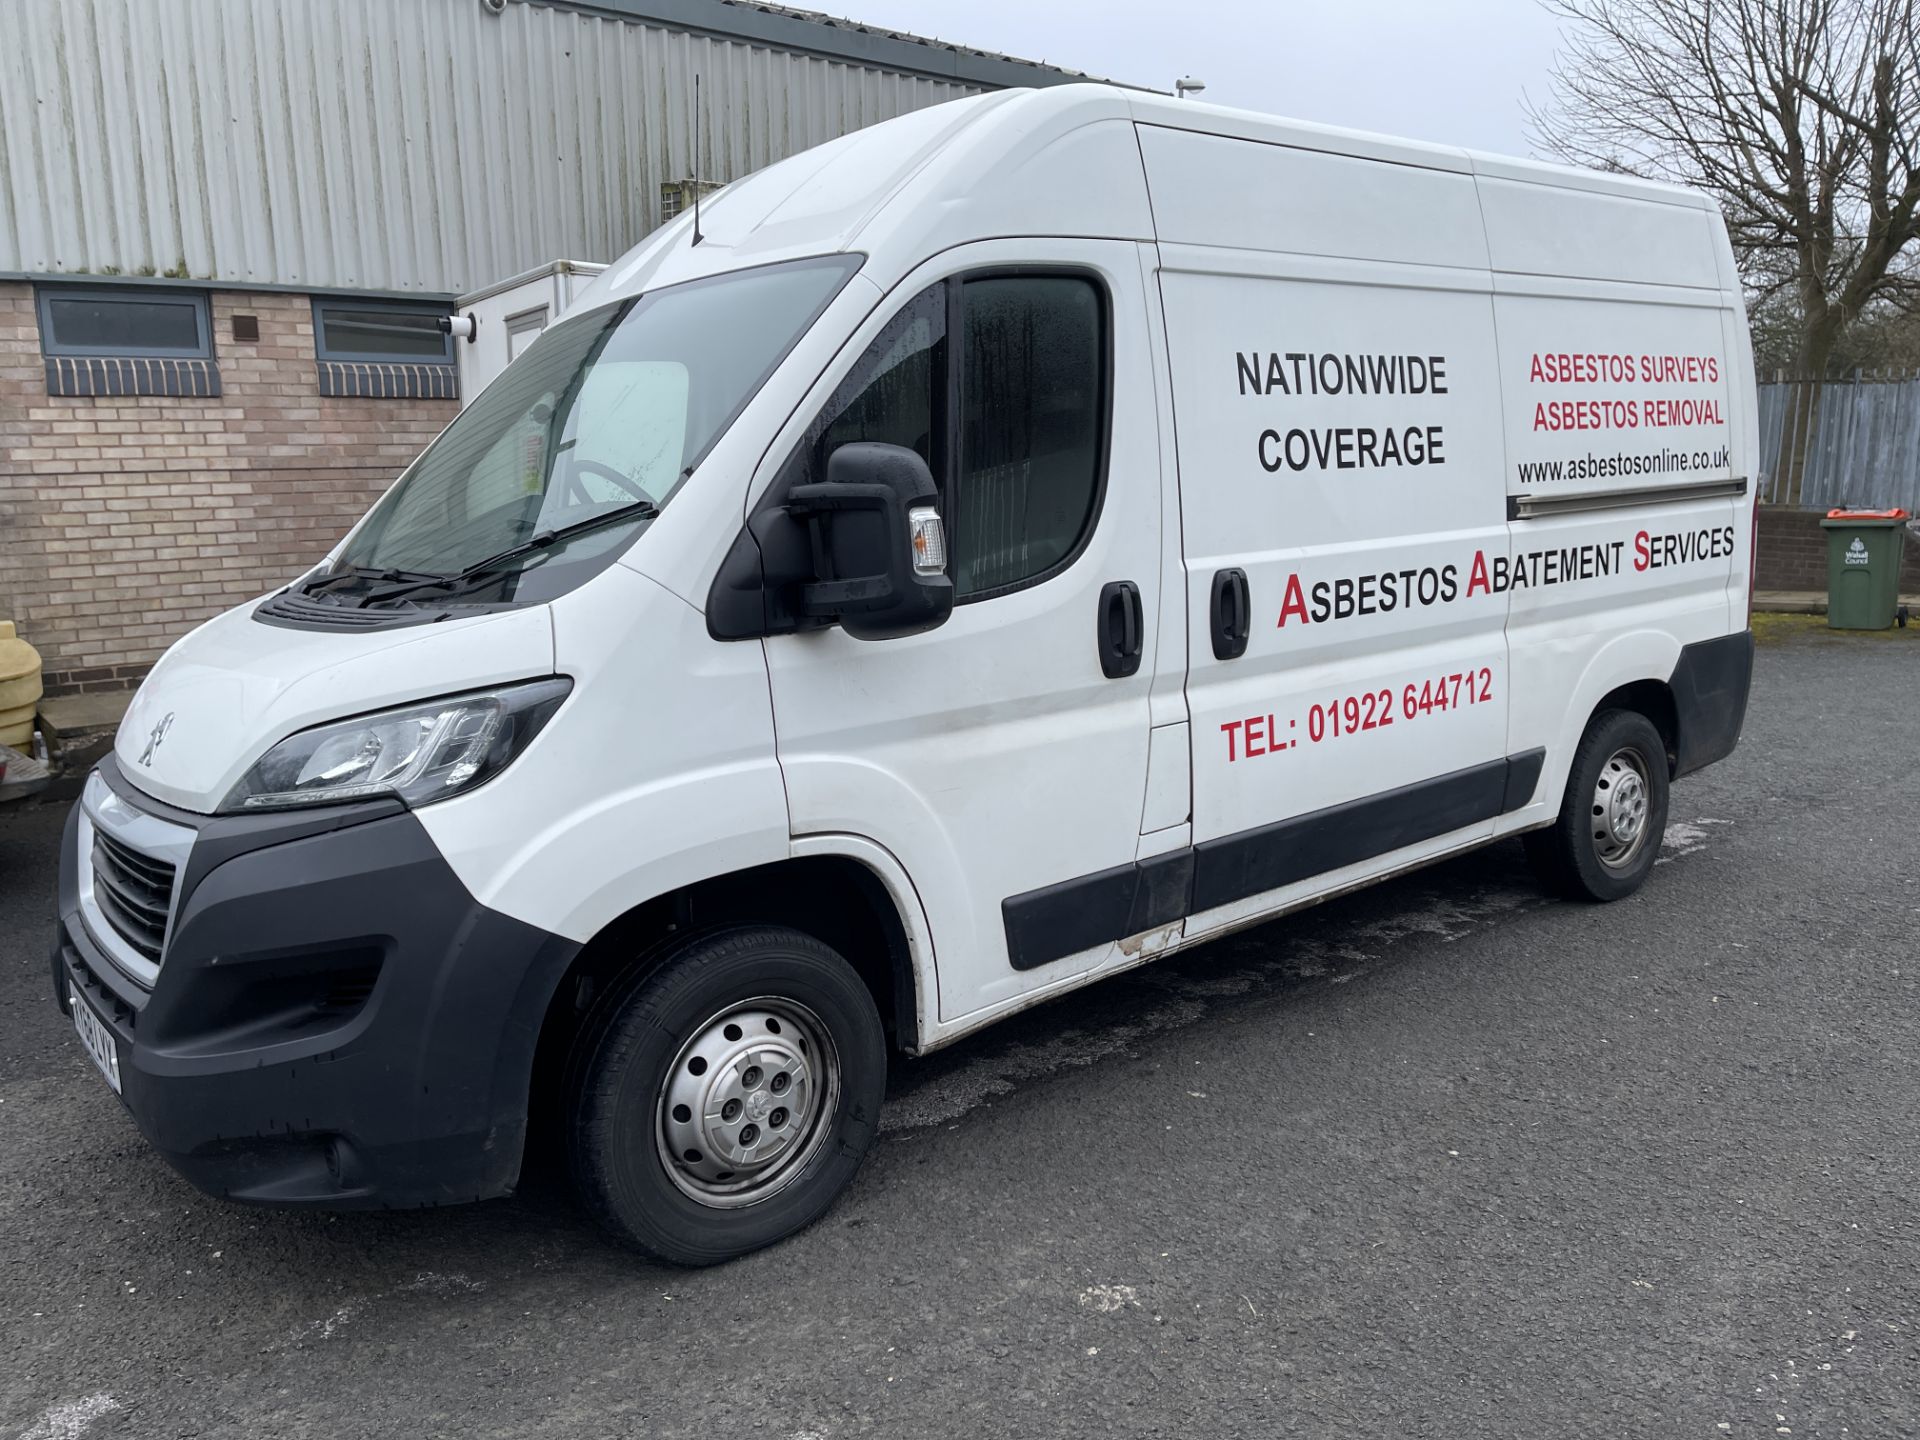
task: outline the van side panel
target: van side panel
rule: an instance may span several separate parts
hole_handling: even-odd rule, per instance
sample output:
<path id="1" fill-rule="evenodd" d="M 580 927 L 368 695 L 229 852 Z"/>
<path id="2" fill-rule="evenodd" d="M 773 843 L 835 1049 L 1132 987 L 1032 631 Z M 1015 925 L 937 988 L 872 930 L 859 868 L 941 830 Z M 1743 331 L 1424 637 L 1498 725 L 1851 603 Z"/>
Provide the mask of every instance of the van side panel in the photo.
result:
<path id="1" fill-rule="evenodd" d="M 1478 185 L 1491 269 L 1503 273 L 1680 286 L 1718 292 L 1722 285 L 1704 198 L 1688 191 L 1664 192 L 1656 199 L 1644 194 L 1614 194 L 1591 187 L 1584 175 L 1577 186 L 1509 179 L 1485 173 L 1489 166 L 1483 161 Z"/>
<path id="2" fill-rule="evenodd" d="M 1484 269 L 1488 256 L 1473 183 L 1462 174 L 1142 124 L 1138 129 L 1158 237 L 1162 244 L 1192 244 L 1351 259 Z"/>
<path id="3" fill-rule="evenodd" d="M 1671 489 L 1732 479 L 1732 364 L 1722 327 L 1723 296 L 1710 292 L 1498 275 L 1495 282 L 1507 444 L 1506 492 L 1516 498 L 1598 496 L 1640 491 L 1655 497 Z"/>
<path id="4" fill-rule="evenodd" d="M 1544 747 L 1549 757 L 1530 805 L 1500 822 L 1502 830 L 1540 823 L 1558 812 L 1574 748 L 1594 709 L 1609 692 L 1639 681 L 1672 682 L 1686 646 L 1719 638 L 1742 626 L 1752 484 L 1743 467 L 1751 406 L 1750 360 L 1733 346 L 1716 242 L 1717 217 L 1691 197 L 1649 199 L 1553 185 L 1481 178 L 1494 280 L 1513 560 L 1500 582 L 1510 599 L 1508 638 L 1513 674 L 1510 748 Z"/>
<path id="5" fill-rule="evenodd" d="M 1173 385 L 1189 622 L 1187 695 L 1192 716 L 1194 875 L 1189 939 L 1384 869 L 1489 835 L 1508 790 L 1506 597 L 1472 578 L 1507 563 L 1498 377 L 1490 289 L 1470 176 L 1144 127 L 1141 138 L 1162 235 L 1160 285 Z M 1244 572 L 1251 618 L 1244 654 L 1218 656 L 1212 634 L 1217 573 Z"/>
<path id="6" fill-rule="evenodd" d="M 1637 511 L 1546 517 L 1514 523 L 1515 576 L 1531 573 L 1535 580 L 1512 594 L 1508 638 L 1513 675 L 1509 748 L 1545 747 L 1549 759 L 1529 807 L 1507 819 L 1506 828 L 1520 828 L 1556 814 L 1574 749 L 1596 706 L 1608 692 L 1642 680 L 1670 682 L 1686 645 L 1729 633 L 1725 593 L 1736 533 L 1735 501 L 1724 498 Z M 1706 558 L 1673 560 L 1681 544 Z"/>

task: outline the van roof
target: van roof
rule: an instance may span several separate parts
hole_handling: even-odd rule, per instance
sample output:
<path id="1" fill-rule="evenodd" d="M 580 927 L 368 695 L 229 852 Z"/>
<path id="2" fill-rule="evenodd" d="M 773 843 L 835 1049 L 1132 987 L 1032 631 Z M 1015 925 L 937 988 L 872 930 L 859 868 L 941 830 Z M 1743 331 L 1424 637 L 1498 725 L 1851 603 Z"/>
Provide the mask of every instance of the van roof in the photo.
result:
<path id="1" fill-rule="evenodd" d="M 1127 91 L 1126 98 L 1137 122 L 1359 157 L 1633 197 L 1702 208 L 1705 201 L 1701 193 L 1676 184 L 1368 132 L 1159 95 Z M 1110 88 L 1080 84 L 1034 94 L 1060 94 Z"/>
<path id="2" fill-rule="evenodd" d="M 1115 120 L 1417 167 L 1624 197 L 1698 210 L 1713 208 L 1710 198 L 1684 187 L 1284 118 L 1101 84 L 1089 83 L 992 92 L 919 110 L 851 133 L 748 175 L 703 200 L 703 243 L 693 247 L 691 213 L 661 228 L 613 265 L 582 301 L 588 303 L 743 266 L 838 251 L 888 249 L 901 226 L 923 243 L 946 221 L 945 245 L 995 234 L 1097 235 L 1148 240 L 1156 238 L 1142 187 L 1138 205 L 1092 200 L 1097 214 L 1083 217 L 1046 202 L 1059 177 L 1043 174 L 1034 162 L 1051 147 L 1058 167 L 1061 142 L 1075 136 L 1080 167 L 1119 155 L 1093 145 L 1084 133 Z M 1014 229 L 991 229 L 989 191 L 1023 216 Z M 1073 199 L 1084 209 L 1092 197 L 1084 191 Z"/>

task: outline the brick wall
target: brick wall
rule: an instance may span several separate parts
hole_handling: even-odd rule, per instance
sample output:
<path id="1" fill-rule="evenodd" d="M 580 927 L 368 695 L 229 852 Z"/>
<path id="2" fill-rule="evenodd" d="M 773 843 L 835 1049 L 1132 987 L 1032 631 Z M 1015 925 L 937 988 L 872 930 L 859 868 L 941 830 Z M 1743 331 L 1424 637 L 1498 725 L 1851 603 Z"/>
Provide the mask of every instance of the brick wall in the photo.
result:
<path id="1" fill-rule="evenodd" d="M 318 394 L 310 298 L 301 295 L 214 291 L 211 298 L 214 344 L 224 394 L 215 400 L 150 397 L 65 398 L 48 396 L 31 285 L 0 282 L 0 618 L 13 618 L 44 658 L 49 693 L 126 687 L 138 679 L 171 641 L 202 620 L 289 580 L 316 561 L 457 410 L 455 401 L 325 399 Z M 258 343 L 232 340 L 234 313 L 258 316 Z"/>
<path id="2" fill-rule="evenodd" d="M 1759 514 L 1759 527 L 1756 588 L 1760 590 L 1816 591 L 1824 594 L 1827 588 L 1826 532 L 1819 525 L 1824 513 L 1785 507 L 1761 506 Z M 1920 544 L 1910 534 L 1905 542 L 1900 588 L 1902 594 L 1920 593 Z"/>

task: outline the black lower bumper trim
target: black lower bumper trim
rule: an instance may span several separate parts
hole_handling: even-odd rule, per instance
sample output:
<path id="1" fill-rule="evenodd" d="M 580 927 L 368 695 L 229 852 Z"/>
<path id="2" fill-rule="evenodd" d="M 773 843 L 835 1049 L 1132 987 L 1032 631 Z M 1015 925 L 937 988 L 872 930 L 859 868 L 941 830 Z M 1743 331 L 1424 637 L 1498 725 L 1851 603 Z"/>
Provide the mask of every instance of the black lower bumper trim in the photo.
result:
<path id="1" fill-rule="evenodd" d="M 150 993 L 131 983 L 93 942 L 77 909 L 73 825 L 64 848 L 54 978 L 63 1009 L 69 984 L 111 1029 L 118 1049 L 125 1105 L 144 1135 L 193 1183 L 216 1195 L 263 1204 L 409 1208 L 508 1193 L 518 1178 L 535 1046 L 548 1000 L 578 945 L 488 909 L 466 890 L 412 813 L 385 811 L 344 827 L 316 826 L 312 814 L 250 827 L 244 847 L 229 833 L 211 867 L 188 866 L 194 886 L 181 896 L 161 969 Z"/>
<path id="2" fill-rule="evenodd" d="M 1734 750 L 1742 733 L 1750 692 L 1755 650 L 1754 634 L 1748 630 L 1684 646 L 1670 681 L 1677 721 L 1675 776 L 1688 774 L 1726 757 Z"/>

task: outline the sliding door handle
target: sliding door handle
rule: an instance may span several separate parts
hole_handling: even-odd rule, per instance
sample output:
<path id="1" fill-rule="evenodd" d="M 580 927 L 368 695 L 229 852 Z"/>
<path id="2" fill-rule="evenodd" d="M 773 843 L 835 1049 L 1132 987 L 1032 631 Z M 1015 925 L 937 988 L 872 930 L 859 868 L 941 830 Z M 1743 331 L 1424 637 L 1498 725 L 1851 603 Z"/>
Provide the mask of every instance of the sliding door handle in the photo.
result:
<path id="1" fill-rule="evenodd" d="M 1102 588 L 1099 603 L 1097 641 L 1103 672 L 1107 678 L 1122 678 L 1133 675 L 1139 669 L 1143 650 L 1144 619 L 1141 596 L 1137 585 L 1130 581 L 1113 581 Z"/>
<path id="2" fill-rule="evenodd" d="M 1210 616 L 1213 654 L 1217 660 L 1237 659 L 1245 653 L 1250 633 L 1251 614 L 1249 585 L 1244 569 L 1227 568 L 1216 571 L 1212 578 Z"/>

